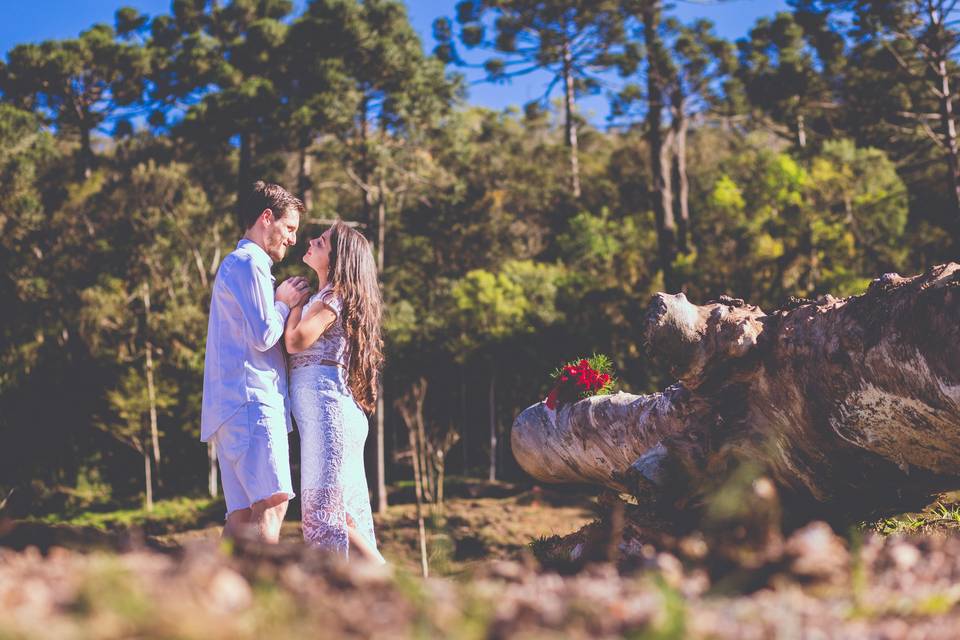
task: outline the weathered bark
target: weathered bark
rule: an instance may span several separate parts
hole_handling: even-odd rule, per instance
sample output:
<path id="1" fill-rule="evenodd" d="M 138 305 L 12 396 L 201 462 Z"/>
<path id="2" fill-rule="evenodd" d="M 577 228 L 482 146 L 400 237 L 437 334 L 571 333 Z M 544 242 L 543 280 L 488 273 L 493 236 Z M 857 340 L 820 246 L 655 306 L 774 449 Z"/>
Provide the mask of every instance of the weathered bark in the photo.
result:
<path id="1" fill-rule="evenodd" d="M 695 507 L 721 475 L 745 462 L 757 466 L 773 481 L 793 515 L 855 518 L 920 506 L 938 491 L 960 488 L 960 264 L 950 263 L 908 279 L 889 273 L 874 281 L 865 295 L 802 302 L 766 315 L 759 308 L 728 298 L 697 307 L 682 295 L 655 295 L 641 330 L 653 356 L 666 363 L 678 382 L 662 393 L 645 396 L 622 394 L 587 399 L 550 413 L 541 402 L 525 410 L 516 418 L 511 439 L 516 460 L 532 475 L 544 481 L 587 481 L 673 505 Z"/>

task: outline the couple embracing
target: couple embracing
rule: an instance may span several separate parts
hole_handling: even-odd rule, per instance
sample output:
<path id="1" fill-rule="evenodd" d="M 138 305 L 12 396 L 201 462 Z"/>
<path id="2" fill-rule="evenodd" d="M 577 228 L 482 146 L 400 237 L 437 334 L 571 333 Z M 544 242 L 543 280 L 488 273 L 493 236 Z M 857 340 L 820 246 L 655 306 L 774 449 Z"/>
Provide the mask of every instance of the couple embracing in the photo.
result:
<path id="1" fill-rule="evenodd" d="M 309 243 L 303 261 L 315 272 L 319 282 L 315 292 L 306 277 L 291 277 L 275 288 L 271 268 L 295 243 L 304 204 L 278 185 L 257 182 L 240 206 L 241 223 L 247 228 L 236 249 L 222 261 L 213 284 L 204 369 L 201 440 L 215 443 L 227 511 L 224 534 L 231 537 L 248 531 L 267 542 L 277 542 L 289 500 L 293 498 L 288 442 L 294 415 L 301 440 L 301 503 L 303 535 L 307 543 L 347 558 L 353 554 L 383 563 L 377 549 L 363 463 L 363 448 L 368 430 L 367 413 L 373 411 L 383 357 L 380 329 L 382 306 L 373 254 L 364 236 L 339 221 Z"/>

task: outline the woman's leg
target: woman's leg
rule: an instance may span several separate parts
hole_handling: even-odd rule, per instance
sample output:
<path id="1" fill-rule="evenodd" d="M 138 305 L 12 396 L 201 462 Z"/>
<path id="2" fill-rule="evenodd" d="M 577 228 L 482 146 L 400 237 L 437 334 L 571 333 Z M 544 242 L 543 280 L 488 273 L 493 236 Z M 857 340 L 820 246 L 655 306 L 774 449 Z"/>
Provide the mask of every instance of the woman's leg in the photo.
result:
<path id="1" fill-rule="evenodd" d="M 366 560 L 386 565 L 386 561 L 376 548 L 370 545 L 370 544 L 363 535 L 360 533 L 352 523 L 347 526 L 349 540 L 351 549 L 357 552 L 358 555 Z"/>

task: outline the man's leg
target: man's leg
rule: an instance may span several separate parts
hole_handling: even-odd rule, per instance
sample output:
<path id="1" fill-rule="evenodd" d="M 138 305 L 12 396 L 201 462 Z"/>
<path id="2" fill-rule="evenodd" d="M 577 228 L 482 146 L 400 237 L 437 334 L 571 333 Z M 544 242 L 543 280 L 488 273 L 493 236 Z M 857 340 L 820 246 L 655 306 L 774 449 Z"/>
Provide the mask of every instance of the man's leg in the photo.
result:
<path id="1" fill-rule="evenodd" d="M 251 516 L 252 512 L 250 508 L 236 510 L 228 514 L 222 532 L 222 537 L 229 538 L 234 538 L 243 537 L 251 525 Z"/>
<path id="2" fill-rule="evenodd" d="M 274 544 L 279 542 L 280 533 L 282 522 L 287 510 L 289 500 L 287 494 L 279 493 L 253 504 L 250 510 L 250 523 L 256 527 L 258 537 L 265 542 Z"/>

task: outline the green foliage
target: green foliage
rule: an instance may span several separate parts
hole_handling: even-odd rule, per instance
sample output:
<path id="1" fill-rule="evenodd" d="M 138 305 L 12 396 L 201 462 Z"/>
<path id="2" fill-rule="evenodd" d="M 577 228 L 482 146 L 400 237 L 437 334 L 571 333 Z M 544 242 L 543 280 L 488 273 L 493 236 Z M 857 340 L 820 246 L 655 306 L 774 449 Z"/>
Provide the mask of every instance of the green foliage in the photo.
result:
<path id="1" fill-rule="evenodd" d="M 559 320 L 559 313 L 555 307 L 558 281 L 564 272 L 561 267 L 528 261 L 507 261 L 497 274 L 481 269 L 471 270 L 462 278 L 451 285 L 450 292 L 460 332 L 456 340 L 455 352 L 466 353 L 479 347 L 485 341 L 497 342 L 517 334 L 533 332 L 538 326 Z"/>
<path id="2" fill-rule="evenodd" d="M 82 527 L 93 527 L 104 531 L 126 530 L 134 527 L 153 531 L 174 530 L 183 530 L 197 526 L 208 510 L 222 506 L 222 502 L 214 499 L 205 498 L 178 497 L 156 501 L 153 511 L 148 512 L 142 508 L 128 509 L 118 509 L 107 511 L 85 511 L 66 517 L 60 514 L 52 514 L 36 519 L 44 523 Z"/>
<path id="3" fill-rule="evenodd" d="M 939 500 L 919 514 L 904 514 L 893 517 L 880 519 L 874 523 L 863 525 L 868 526 L 883 535 L 920 533 L 941 529 L 953 529 L 960 528 L 960 504 L 944 504 Z"/>
<path id="4" fill-rule="evenodd" d="M 907 221 L 906 189 L 884 152 L 876 149 L 857 149 L 850 140 L 827 141 L 820 153 L 802 161 L 782 151 L 774 151 L 763 139 L 748 140 L 743 149 L 723 164 L 703 200 L 699 216 L 695 221 L 695 234 L 701 238 L 696 261 L 692 287 L 708 296 L 731 291 L 766 306 L 777 306 L 789 296 L 812 297 L 821 294 L 848 295 L 862 292 L 874 273 L 899 269 L 906 258 L 902 243 Z"/>

